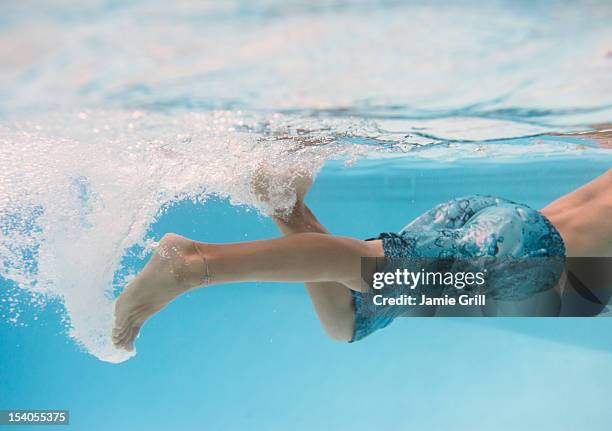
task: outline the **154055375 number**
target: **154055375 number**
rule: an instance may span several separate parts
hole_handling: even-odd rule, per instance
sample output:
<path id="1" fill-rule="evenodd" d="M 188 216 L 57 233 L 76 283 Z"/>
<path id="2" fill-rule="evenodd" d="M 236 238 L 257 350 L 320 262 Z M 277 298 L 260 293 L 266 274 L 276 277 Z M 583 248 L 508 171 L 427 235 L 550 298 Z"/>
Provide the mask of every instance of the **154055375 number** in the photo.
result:
<path id="1" fill-rule="evenodd" d="M 53 425 L 69 425 L 69 410 L 0 410 L 0 425 L 18 425 L 22 424 Z"/>

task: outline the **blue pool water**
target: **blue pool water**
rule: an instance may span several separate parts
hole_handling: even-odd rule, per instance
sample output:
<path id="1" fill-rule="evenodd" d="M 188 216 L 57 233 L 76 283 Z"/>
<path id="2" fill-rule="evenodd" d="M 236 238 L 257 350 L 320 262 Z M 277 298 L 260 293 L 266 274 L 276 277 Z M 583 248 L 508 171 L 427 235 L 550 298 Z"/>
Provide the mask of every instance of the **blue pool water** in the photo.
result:
<path id="1" fill-rule="evenodd" d="M 398 319 L 388 328 L 356 344 L 335 343 L 324 337 L 304 288 L 296 284 L 243 284 L 192 291 L 146 323 L 132 358 L 115 351 L 108 341 L 113 299 L 146 262 L 152 243 L 170 230 L 205 242 L 229 242 L 270 238 L 279 234 L 249 187 L 255 172 L 264 160 L 277 172 L 274 207 L 290 207 L 293 197 L 285 182 L 296 168 L 317 174 L 307 202 L 332 233 L 362 238 L 398 229 L 433 205 L 466 194 L 493 194 L 540 208 L 612 167 L 612 152 L 590 138 L 563 135 L 612 120 L 612 59 L 610 53 L 612 7 L 605 2 L 463 3 L 320 1 L 145 2 L 83 1 L 78 5 L 58 0 L 35 5 L 25 2 L 0 4 L 0 320 L 0 408 L 70 409 L 72 430 L 243 429 L 594 430 L 607 430 L 612 419 L 609 400 L 612 323 L 607 318 L 577 319 Z"/>

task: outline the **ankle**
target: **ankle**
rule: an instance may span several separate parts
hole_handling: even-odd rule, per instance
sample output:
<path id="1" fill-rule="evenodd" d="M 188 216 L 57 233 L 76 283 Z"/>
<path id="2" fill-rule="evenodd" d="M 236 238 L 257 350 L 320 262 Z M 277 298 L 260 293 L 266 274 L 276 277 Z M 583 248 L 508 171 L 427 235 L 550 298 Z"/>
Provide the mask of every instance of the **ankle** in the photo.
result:
<path id="1" fill-rule="evenodd" d="M 306 210 L 307 208 L 302 200 L 297 200 L 295 204 L 291 210 L 286 214 L 285 219 L 286 223 L 290 224 L 294 224 L 298 225 L 304 223 L 304 222 L 308 215 Z"/>
<path id="2" fill-rule="evenodd" d="M 159 242 L 156 252 L 157 256 L 167 262 L 171 272 L 179 286 L 185 289 L 190 289 L 202 285 L 204 281 L 206 272 L 206 262 L 204 259 L 205 253 L 203 254 L 200 250 L 207 250 L 208 244 L 202 243 L 198 243 L 185 237 L 176 234 L 170 233 L 163 236 Z"/>
<path id="3" fill-rule="evenodd" d="M 309 208 L 305 204 L 302 208 L 295 210 L 285 219 L 276 218 L 277 225 L 285 234 L 308 233 L 321 233 L 326 234 L 330 232 L 325 227 L 321 225 Z"/>
<path id="4" fill-rule="evenodd" d="M 214 247 L 210 244 L 198 242 L 194 242 L 194 247 L 196 251 L 199 268 L 198 278 L 199 282 L 202 287 L 207 287 L 213 283 L 213 279 L 211 271 L 211 261 L 215 259 L 214 252 L 213 254 Z"/>

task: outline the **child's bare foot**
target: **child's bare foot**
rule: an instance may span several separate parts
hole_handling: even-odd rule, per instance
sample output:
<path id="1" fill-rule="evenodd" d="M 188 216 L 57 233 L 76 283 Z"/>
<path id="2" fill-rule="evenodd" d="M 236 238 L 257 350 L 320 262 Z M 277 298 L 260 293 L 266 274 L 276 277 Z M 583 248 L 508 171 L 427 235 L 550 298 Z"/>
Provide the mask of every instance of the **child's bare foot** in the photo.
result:
<path id="1" fill-rule="evenodd" d="M 312 177 L 306 172 L 301 170 L 274 172 L 269 164 L 262 164 L 259 168 L 254 178 L 252 186 L 255 194 L 262 203 L 272 208 L 271 217 L 284 234 L 301 233 L 307 232 L 330 233 L 316 218 L 310 209 L 305 203 L 304 200 L 313 183 Z M 291 208 L 274 208 L 273 199 L 274 189 L 273 184 L 281 184 L 286 193 L 292 193 L 295 197 L 295 202 Z"/>
<path id="2" fill-rule="evenodd" d="M 252 186 L 253 191 L 258 200 L 266 206 L 269 213 L 272 217 L 284 220 L 290 219 L 301 212 L 304 206 L 304 199 L 313 182 L 311 177 L 307 172 L 298 169 L 294 170 L 284 170 L 280 171 L 276 170 L 270 165 L 266 163 L 262 163 L 259 167 L 253 179 Z M 286 206 L 289 201 L 292 206 Z"/>
<path id="3" fill-rule="evenodd" d="M 147 319 L 160 310 L 175 298 L 190 289 L 202 284 L 205 270 L 203 260 L 193 241 L 175 234 L 167 234 L 162 239 L 153 255 L 142 271 L 125 289 L 115 303 L 115 323 L 112 335 L 114 346 L 130 351 L 134 349 L 133 345 L 141 327 Z"/>

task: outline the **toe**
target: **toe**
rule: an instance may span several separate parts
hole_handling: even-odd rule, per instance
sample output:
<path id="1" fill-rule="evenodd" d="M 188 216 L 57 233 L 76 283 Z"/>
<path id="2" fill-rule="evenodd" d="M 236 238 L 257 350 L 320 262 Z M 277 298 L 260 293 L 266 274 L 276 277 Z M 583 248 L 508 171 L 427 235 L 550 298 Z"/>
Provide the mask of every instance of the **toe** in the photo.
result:
<path id="1" fill-rule="evenodd" d="M 115 326 L 112 331 L 112 337 L 113 343 L 118 344 L 126 337 L 129 332 L 131 328 L 130 322 L 122 322 L 120 323 L 116 323 Z"/>
<path id="2" fill-rule="evenodd" d="M 130 352 L 134 350 L 134 343 L 139 334 L 140 328 L 140 326 L 136 326 L 134 327 L 133 327 L 125 341 L 122 344 L 125 349 L 125 350 L 130 351 Z"/>
<path id="3" fill-rule="evenodd" d="M 130 326 L 124 329 L 113 341 L 117 347 L 123 348 L 134 338 L 133 331 L 134 333 L 134 328 Z"/>

